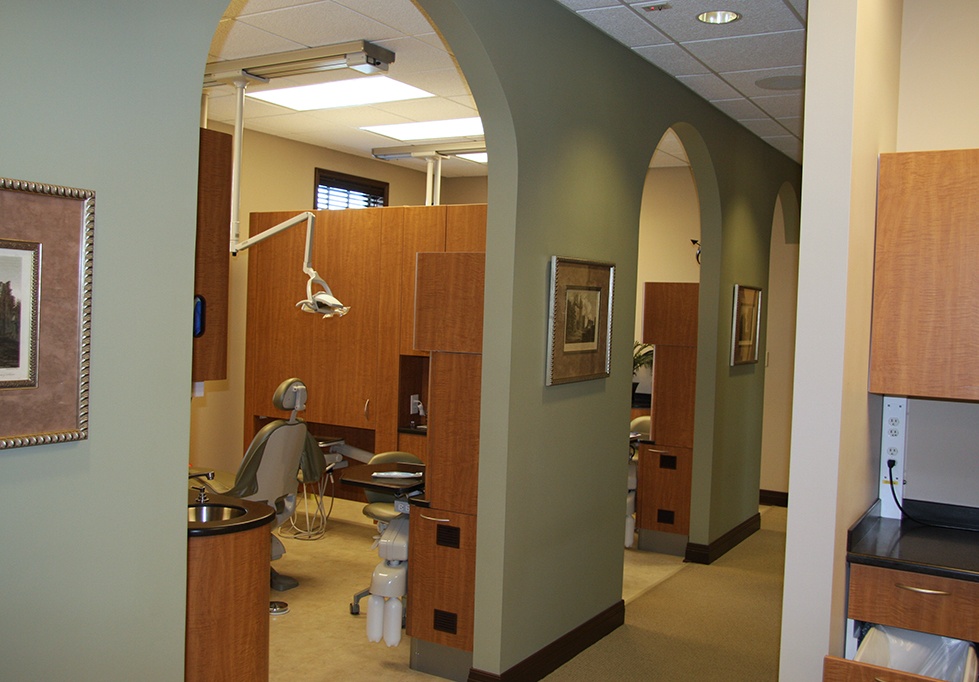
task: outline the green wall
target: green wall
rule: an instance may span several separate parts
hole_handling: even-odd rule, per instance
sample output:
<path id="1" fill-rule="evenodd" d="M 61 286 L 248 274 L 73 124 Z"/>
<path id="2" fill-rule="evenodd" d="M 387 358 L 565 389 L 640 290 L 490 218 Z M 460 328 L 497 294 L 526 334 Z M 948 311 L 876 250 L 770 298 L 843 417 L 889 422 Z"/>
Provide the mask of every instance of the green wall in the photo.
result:
<path id="1" fill-rule="evenodd" d="M 185 478 L 189 421 L 191 337 L 173 331 L 190 330 L 196 209 L 196 164 L 201 75 L 211 37 L 226 3 L 221 0 L 177 0 L 166 2 L 32 0 L 0 2 L 0 122 L 0 176 L 95 190 L 96 202 L 89 439 L 75 443 L 29 447 L 0 452 L 0 604 L 0 678 L 7 680 L 182 680 L 186 565 Z M 41 380 L 58 381 L 39 367 Z M 16 392 L 4 392 L 2 400 L 16 400 Z"/>
<path id="2" fill-rule="evenodd" d="M 780 186 L 787 180 L 798 186 L 800 167 L 764 144 L 676 82 L 550 0 L 419 0 L 456 54 L 483 116 L 490 159 L 486 305 L 479 500 L 475 668 L 501 673 L 619 600 L 621 587 L 622 498 L 626 464 L 624 430 L 629 410 L 630 364 L 640 202 L 644 175 L 657 141 L 670 124 L 677 129 L 692 158 L 704 217 L 700 356 L 703 369 L 698 378 L 696 517 L 695 543 L 716 538 L 757 511 L 763 376 L 761 365 L 735 373 L 727 367 L 732 284 L 766 284 L 771 217 Z M 545 388 L 547 265 L 552 254 L 616 262 L 612 373 L 608 379 Z"/>

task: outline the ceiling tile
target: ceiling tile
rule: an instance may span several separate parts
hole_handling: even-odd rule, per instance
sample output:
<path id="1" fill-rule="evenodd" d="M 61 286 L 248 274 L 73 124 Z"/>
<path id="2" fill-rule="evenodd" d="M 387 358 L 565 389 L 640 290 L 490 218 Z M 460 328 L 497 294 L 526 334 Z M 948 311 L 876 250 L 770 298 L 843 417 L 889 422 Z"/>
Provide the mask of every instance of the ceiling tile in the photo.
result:
<path id="1" fill-rule="evenodd" d="M 708 40 L 805 28 L 801 22 L 782 0 L 753 0 L 749 3 L 740 2 L 730 3 L 720 8 L 716 0 L 680 0 L 664 10 L 647 12 L 641 8 L 650 4 L 649 0 L 641 3 L 632 3 L 632 7 L 640 12 L 645 19 L 674 41 Z M 719 9 L 732 9 L 741 14 L 740 20 L 724 25 L 711 25 L 697 20 L 697 16 L 704 12 Z"/>
<path id="2" fill-rule="evenodd" d="M 745 97 L 736 99 L 720 100 L 711 101 L 711 104 L 729 116 L 737 120 L 765 118 L 767 114 Z"/>
<path id="3" fill-rule="evenodd" d="M 633 50 L 656 66 L 670 74 L 677 75 L 689 75 L 706 73 L 710 70 L 681 47 L 672 43 L 660 45 L 639 47 Z"/>
<path id="4" fill-rule="evenodd" d="M 719 77 L 711 74 L 679 76 L 678 79 L 681 83 L 705 99 L 710 100 L 732 99 L 738 97 L 740 93 L 732 88 Z"/>
<path id="5" fill-rule="evenodd" d="M 406 35 L 413 35 L 433 32 L 433 27 L 422 13 L 411 3 L 399 3 L 388 0 L 335 0 L 335 4 L 344 6 L 374 20 L 389 26 Z"/>
<path id="6" fill-rule="evenodd" d="M 779 117 L 779 121 L 789 132 L 797 137 L 802 138 L 803 134 L 803 117 Z"/>
<path id="7" fill-rule="evenodd" d="M 291 41 L 239 21 L 229 22 L 221 21 L 211 45 L 210 52 L 213 57 L 212 61 L 222 61 L 295 50 L 307 47 L 303 44 Z"/>
<path id="8" fill-rule="evenodd" d="M 803 112 L 803 98 L 801 93 L 795 93 L 751 98 L 753 102 L 773 117 L 801 117 Z"/>
<path id="9" fill-rule="evenodd" d="M 365 40 L 376 41 L 398 37 L 399 31 L 332 2 L 302 5 L 288 10 L 276 10 L 244 17 L 240 21 L 274 34 L 310 47 L 327 45 L 361 39 Z"/>
<path id="10" fill-rule="evenodd" d="M 802 78 L 804 70 L 801 66 L 726 72 L 720 74 L 722 78 L 744 95 L 750 97 L 792 93 L 801 93 L 803 88 L 788 90 L 776 90 L 762 87 L 756 84 L 759 80 L 780 77 L 797 77 Z"/>
<path id="11" fill-rule="evenodd" d="M 762 119 L 741 119 L 739 122 L 745 127 L 759 137 L 772 136 L 785 136 L 789 131 L 777 121 L 771 118 L 766 118 Z"/>
<path id="12" fill-rule="evenodd" d="M 799 139 L 792 136 L 780 136 L 776 137 L 768 137 L 762 138 L 766 142 L 777 149 L 781 151 L 791 158 L 798 159 L 802 159 L 802 143 Z"/>
<path id="13" fill-rule="evenodd" d="M 805 57 L 805 32 L 801 30 L 703 41 L 686 42 L 682 45 L 695 56 L 717 72 L 741 71 L 762 68 L 771 68 L 795 66 L 803 66 Z"/>
<path id="14" fill-rule="evenodd" d="M 388 75 L 399 80 L 404 76 L 418 72 L 449 69 L 456 73 L 456 78 L 459 78 L 455 62 L 446 51 L 427 42 L 413 37 L 401 37 L 377 42 L 378 44 L 394 52 L 395 60 L 389 67 Z"/>
<path id="15" fill-rule="evenodd" d="M 618 41 L 630 47 L 661 44 L 670 42 L 665 36 L 643 20 L 628 7 L 619 6 L 611 8 L 579 11 L 579 15 Z"/>

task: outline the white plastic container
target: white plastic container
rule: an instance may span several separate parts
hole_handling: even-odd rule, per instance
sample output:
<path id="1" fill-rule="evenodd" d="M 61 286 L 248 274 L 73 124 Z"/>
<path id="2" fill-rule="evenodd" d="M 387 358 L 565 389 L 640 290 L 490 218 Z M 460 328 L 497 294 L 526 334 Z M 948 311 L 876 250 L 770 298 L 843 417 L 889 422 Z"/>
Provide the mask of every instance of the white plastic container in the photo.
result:
<path id="1" fill-rule="evenodd" d="M 977 682 L 977 659 L 975 648 L 971 642 L 903 629 L 875 625 L 870 629 L 857 650 L 854 660 L 891 669 L 930 677 L 948 682 Z"/>

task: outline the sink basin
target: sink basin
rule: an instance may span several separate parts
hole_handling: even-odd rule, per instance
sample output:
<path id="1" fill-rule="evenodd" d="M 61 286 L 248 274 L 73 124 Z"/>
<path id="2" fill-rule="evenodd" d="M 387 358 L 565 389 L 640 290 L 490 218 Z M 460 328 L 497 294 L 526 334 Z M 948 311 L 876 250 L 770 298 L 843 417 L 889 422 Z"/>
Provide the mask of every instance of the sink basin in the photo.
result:
<path id="1" fill-rule="evenodd" d="M 244 515 L 247 511 L 243 507 L 212 503 L 212 504 L 188 505 L 188 522 L 203 523 L 207 523 L 217 521 L 227 521 Z"/>

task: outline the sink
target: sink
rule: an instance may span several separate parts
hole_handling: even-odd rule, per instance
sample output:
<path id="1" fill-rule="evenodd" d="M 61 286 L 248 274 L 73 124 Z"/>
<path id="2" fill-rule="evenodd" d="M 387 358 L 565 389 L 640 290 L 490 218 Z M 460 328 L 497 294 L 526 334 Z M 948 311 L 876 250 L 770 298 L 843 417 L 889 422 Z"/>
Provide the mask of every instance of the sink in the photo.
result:
<path id="1" fill-rule="evenodd" d="M 207 523 L 217 521 L 227 521 L 242 516 L 246 513 L 246 509 L 242 507 L 222 504 L 205 504 L 188 506 L 188 522 L 203 523 Z"/>

